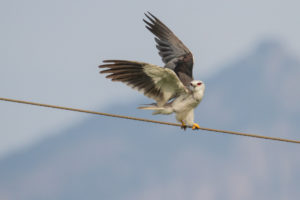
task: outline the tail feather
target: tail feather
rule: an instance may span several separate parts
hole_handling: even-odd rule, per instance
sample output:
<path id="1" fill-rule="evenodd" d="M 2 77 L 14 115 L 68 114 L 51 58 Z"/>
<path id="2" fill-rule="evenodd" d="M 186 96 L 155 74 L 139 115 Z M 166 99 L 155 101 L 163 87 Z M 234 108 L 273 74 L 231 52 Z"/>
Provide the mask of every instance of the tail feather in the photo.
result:
<path id="1" fill-rule="evenodd" d="M 153 103 L 149 104 L 140 104 L 143 105 L 137 108 L 139 109 L 151 110 L 151 108 L 158 108 L 157 103 Z"/>
<path id="2" fill-rule="evenodd" d="M 137 108 L 139 109 L 148 110 L 153 110 L 153 114 L 152 112 L 153 115 L 160 114 L 170 114 L 174 111 L 172 111 L 172 108 L 168 107 L 158 107 L 156 103 L 152 103 L 154 104 L 146 104 L 145 106 L 141 106 Z"/>

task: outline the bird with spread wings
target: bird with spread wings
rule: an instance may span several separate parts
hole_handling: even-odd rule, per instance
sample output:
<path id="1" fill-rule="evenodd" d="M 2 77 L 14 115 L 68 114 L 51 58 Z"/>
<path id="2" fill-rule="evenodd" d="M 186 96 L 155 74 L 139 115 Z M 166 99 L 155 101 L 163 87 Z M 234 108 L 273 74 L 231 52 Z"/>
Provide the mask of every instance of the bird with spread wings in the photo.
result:
<path id="1" fill-rule="evenodd" d="M 176 114 L 176 118 L 182 125 L 184 129 L 188 126 L 191 126 L 193 130 L 200 128 L 198 124 L 194 122 L 194 110 L 201 101 L 204 95 L 205 87 L 204 82 L 193 79 L 193 55 L 189 50 L 175 35 L 171 30 L 156 17 L 149 12 L 145 15 L 148 20 L 143 20 L 146 24 L 146 28 L 155 35 L 156 46 L 165 65 L 163 68 L 155 65 L 142 62 L 123 60 L 104 60 L 102 65 L 98 67 L 104 69 L 99 73 L 109 74 L 105 77 L 115 81 L 122 82 L 135 89 L 141 92 L 146 96 L 156 101 L 156 103 L 151 104 L 138 108 L 149 110 L 153 110 L 153 114 Z"/>

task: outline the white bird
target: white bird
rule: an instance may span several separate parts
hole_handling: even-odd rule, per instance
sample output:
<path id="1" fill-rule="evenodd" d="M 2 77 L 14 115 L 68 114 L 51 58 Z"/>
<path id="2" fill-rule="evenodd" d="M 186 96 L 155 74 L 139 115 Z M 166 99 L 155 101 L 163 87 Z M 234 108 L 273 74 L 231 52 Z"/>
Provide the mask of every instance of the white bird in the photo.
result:
<path id="1" fill-rule="evenodd" d="M 181 127 L 185 129 L 187 125 L 192 127 L 192 129 L 196 129 L 200 128 L 198 124 L 194 122 L 194 110 L 201 101 L 204 95 L 205 87 L 204 83 L 193 79 L 193 55 L 189 50 L 175 35 L 172 31 L 157 18 L 149 12 L 145 15 L 149 21 L 143 20 L 146 24 L 146 28 L 152 32 L 155 36 L 156 46 L 165 65 L 163 68 L 155 65 L 141 62 L 122 60 L 103 60 L 104 64 L 99 66 L 101 68 L 107 68 L 99 73 L 110 73 L 105 77 L 115 81 L 120 81 L 141 92 L 146 96 L 155 100 L 157 102 L 143 107 L 139 107 L 140 109 L 153 110 L 153 114 L 176 114 L 176 118 L 182 125 Z"/>

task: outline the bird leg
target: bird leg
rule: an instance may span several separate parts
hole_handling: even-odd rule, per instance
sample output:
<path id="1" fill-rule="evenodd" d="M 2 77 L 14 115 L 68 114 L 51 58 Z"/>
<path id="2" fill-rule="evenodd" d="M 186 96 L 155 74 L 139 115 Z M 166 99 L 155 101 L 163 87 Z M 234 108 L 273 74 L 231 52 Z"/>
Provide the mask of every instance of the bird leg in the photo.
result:
<path id="1" fill-rule="evenodd" d="M 200 126 L 196 123 L 194 123 L 192 127 L 193 130 L 198 129 L 200 129 Z"/>
<path id="2" fill-rule="evenodd" d="M 187 130 L 186 129 L 187 127 L 185 123 L 181 120 L 182 126 L 181 124 L 181 129 Z"/>

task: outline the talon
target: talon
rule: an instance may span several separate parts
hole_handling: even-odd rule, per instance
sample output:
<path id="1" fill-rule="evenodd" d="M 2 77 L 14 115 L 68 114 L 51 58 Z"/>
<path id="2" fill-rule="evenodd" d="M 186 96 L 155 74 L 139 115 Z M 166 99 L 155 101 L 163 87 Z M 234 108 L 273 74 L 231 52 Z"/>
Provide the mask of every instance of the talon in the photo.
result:
<path id="1" fill-rule="evenodd" d="M 181 124 L 181 129 L 186 130 L 187 126 L 186 125 L 183 121 L 181 121 L 182 125 Z"/>
<path id="2" fill-rule="evenodd" d="M 200 126 L 196 123 L 194 123 L 192 127 L 192 130 L 199 129 L 200 129 Z"/>

